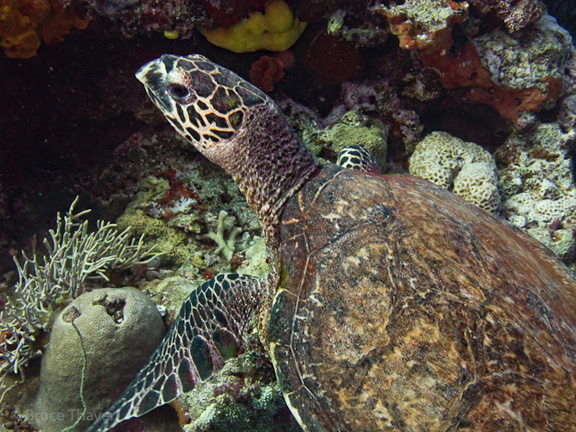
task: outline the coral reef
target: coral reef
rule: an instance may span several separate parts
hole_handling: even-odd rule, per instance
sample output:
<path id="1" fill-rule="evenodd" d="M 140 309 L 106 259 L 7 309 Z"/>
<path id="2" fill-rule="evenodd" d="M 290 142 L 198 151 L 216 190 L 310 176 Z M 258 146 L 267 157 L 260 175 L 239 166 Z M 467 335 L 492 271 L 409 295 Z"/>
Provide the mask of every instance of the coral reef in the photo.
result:
<path id="1" fill-rule="evenodd" d="M 558 25 L 553 17 L 546 15 L 535 23 L 529 34 L 515 40 L 503 31 L 497 30 L 475 38 L 472 42 L 483 66 L 490 74 L 490 81 L 498 87 L 503 96 L 499 99 L 487 94 L 488 90 L 477 90 L 471 94 L 471 100 L 481 101 L 486 99 L 507 118 L 515 119 L 521 111 L 536 111 L 552 107 L 562 91 L 565 65 L 573 50 L 572 41 L 568 33 Z M 506 93 L 516 92 L 517 104 L 507 108 Z"/>
<path id="2" fill-rule="evenodd" d="M 61 42 L 64 35 L 68 34 L 71 28 L 86 29 L 90 19 L 80 17 L 73 12 L 63 10 L 60 0 L 0 0 L 0 45 L 8 57 L 26 59 L 34 56 L 43 41 L 50 44 Z"/>
<path id="3" fill-rule="evenodd" d="M 358 50 L 359 49 L 382 45 L 388 40 L 388 32 L 364 16 L 358 16 L 345 9 L 339 9 L 329 17 L 327 25 L 327 33 L 332 36 L 339 38 L 352 45 Z M 359 23 L 354 26 L 353 22 Z"/>
<path id="4" fill-rule="evenodd" d="M 280 105 L 291 124 L 306 146 L 317 158 L 336 162 L 337 155 L 344 146 L 358 145 L 370 151 L 375 157 L 381 169 L 386 168 L 388 129 L 379 119 L 370 117 L 357 111 L 346 111 L 347 106 L 339 106 L 329 115 L 323 119 L 310 110 L 291 100 L 282 100 Z M 358 104 L 356 108 L 363 109 Z"/>
<path id="5" fill-rule="evenodd" d="M 88 221 L 79 222 L 90 210 L 74 213 L 75 200 L 65 215 L 57 217 L 57 229 L 49 231 L 50 237 L 43 241 L 47 252 L 46 256 L 36 255 L 29 257 L 22 253 L 23 265 L 15 258 L 19 279 L 13 291 L 3 302 L 0 325 L 0 376 L 10 372 L 19 374 L 30 359 L 41 354 L 42 346 L 37 340 L 42 332 L 48 330 L 53 312 L 61 305 L 66 304 L 86 290 L 89 281 L 101 280 L 109 281 L 105 272 L 111 269 L 126 269 L 135 265 L 149 263 L 159 255 L 154 250 L 144 245 L 141 237 L 137 240 L 131 238 L 130 229 L 119 232 L 116 225 L 99 221 L 95 232 L 90 233 L 88 229 Z"/>
<path id="6" fill-rule="evenodd" d="M 553 17 L 546 15 L 536 20 L 542 13 L 541 5 L 530 2 L 518 2 L 513 7 L 502 2 L 497 5 L 484 2 L 476 5 L 484 12 L 492 12 L 507 21 L 510 30 L 514 30 L 513 36 L 498 28 L 476 35 L 469 29 L 469 41 L 457 50 L 451 49 L 453 43 L 452 30 L 455 23 L 464 23 L 468 16 L 467 2 L 459 3 L 451 1 L 431 0 L 424 2 L 408 1 L 399 6 L 381 7 L 379 11 L 387 18 L 392 32 L 398 36 L 401 48 L 416 51 L 425 66 L 433 68 L 439 72 L 439 80 L 446 89 L 467 88 L 466 97 L 469 103 L 483 103 L 491 105 L 506 119 L 513 121 L 524 111 L 539 111 L 553 107 L 562 91 L 564 66 L 573 49 L 570 35 L 557 24 Z"/>
<path id="7" fill-rule="evenodd" d="M 544 13 L 545 9 L 542 3 L 537 0 L 468 0 L 471 6 L 482 15 L 493 15 L 504 22 L 505 30 L 509 33 L 513 33 L 523 29 L 530 24 L 538 20 Z"/>
<path id="8" fill-rule="evenodd" d="M 483 103 L 491 105 L 506 119 L 513 121 L 524 111 L 538 111 L 553 107 L 561 93 L 563 84 L 563 68 L 573 49 L 569 36 L 549 15 L 539 20 L 534 30 L 522 38 L 514 39 L 499 29 L 477 37 L 467 44 L 463 50 L 455 54 L 421 57 L 427 66 L 436 68 L 442 74 L 440 80 L 446 89 L 467 88 L 466 96 L 469 103 Z"/>
<path id="9" fill-rule="evenodd" d="M 47 350 L 42 359 L 39 390 L 33 403 L 23 409 L 39 429 L 48 432 L 60 431 L 74 424 L 78 417 L 82 417 L 72 430 L 79 431 L 84 430 L 100 412 L 109 406 L 122 390 L 132 379 L 161 341 L 165 332 L 163 320 L 153 302 L 136 288 L 102 288 L 79 296 L 60 313 L 54 322 Z"/>
<path id="10" fill-rule="evenodd" d="M 291 47 L 298 39 L 306 27 L 306 23 L 298 21 L 284 0 L 274 0 L 266 3 L 264 13 L 258 12 L 251 13 L 247 18 L 232 26 L 228 27 L 219 26 L 214 28 L 200 28 L 201 33 L 205 36 L 210 43 L 236 53 L 252 52 L 260 50 L 283 51 Z"/>
<path id="11" fill-rule="evenodd" d="M 249 346 L 246 352 L 227 361 L 223 368 L 217 372 L 206 382 L 198 384 L 196 388 L 178 399 L 180 405 L 177 409 L 185 413 L 190 423 L 184 426 L 184 431 L 195 432 L 223 432 L 233 430 L 240 432 L 267 431 L 290 432 L 301 432 L 301 428 L 291 414 L 286 405 L 282 394 L 277 387 L 274 372 L 267 356 L 256 335 L 251 335 Z"/>
<path id="12" fill-rule="evenodd" d="M 573 130 L 569 133 L 563 133 L 557 123 L 538 124 L 531 130 L 513 136 L 495 153 L 499 166 L 499 186 L 503 200 L 503 216 L 514 225 L 525 230 L 531 235 L 547 246 L 566 262 L 570 264 L 575 252 L 574 235 L 576 228 L 576 190 L 572 179 L 573 163 L 569 153 L 576 137 Z"/>
<path id="13" fill-rule="evenodd" d="M 407 108 L 404 103 L 390 86 L 386 80 L 377 80 L 379 81 L 347 82 L 342 84 L 341 96 L 345 106 L 335 107 L 331 116 L 345 109 L 356 110 L 365 115 L 379 119 L 388 131 L 389 139 L 401 142 L 410 154 L 419 140 L 423 126 L 416 112 Z"/>
<path id="14" fill-rule="evenodd" d="M 410 174 L 426 179 L 442 187 L 450 190 L 467 201 L 485 210 L 492 212 L 498 211 L 500 204 L 500 196 L 497 186 L 496 166 L 492 155 L 481 147 L 473 143 L 463 141 L 444 132 L 433 132 L 424 138 L 416 147 L 410 159 Z"/>
<path id="15" fill-rule="evenodd" d="M 401 49 L 415 50 L 426 56 L 446 51 L 452 46 L 452 29 L 455 24 L 465 22 L 468 16 L 468 3 L 449 0 L 409 0 L 398 6 L 381 6 L 378 11 L 387 18 L 391 33 L 398 37 Z"/>

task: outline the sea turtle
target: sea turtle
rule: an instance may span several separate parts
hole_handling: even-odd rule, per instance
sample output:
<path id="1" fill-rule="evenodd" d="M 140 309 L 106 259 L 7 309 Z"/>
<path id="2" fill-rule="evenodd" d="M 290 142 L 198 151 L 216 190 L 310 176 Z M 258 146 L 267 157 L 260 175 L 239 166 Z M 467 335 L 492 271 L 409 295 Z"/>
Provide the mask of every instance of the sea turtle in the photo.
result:
<path id="1" fill-rule="evenodd" d="M 258 216 L 267 238 L 271 274 L 263 279 L 233 274 L 219 275 L 198 287 L 186 301 L 163 342 L 126 391 L 87 431 L 104 431 L 126 419 L 139 416 L 176 398 L 222 366 L 230 347 L 240 343 L 248 325 L 259 326 L 287 404 L 299 424 L 307 431 L 575 431 L 576 423 L 576 284 L 569 270 L 542 245 L 505 222 L 425 180 L 406 175 L 382 175 L 318 163 L 295 136 L 272 99 L 240 77 L 200 55 L 164 55 L 142 67 L 136 75 L 170 123 L 203 154 L 231 174 Z"/>

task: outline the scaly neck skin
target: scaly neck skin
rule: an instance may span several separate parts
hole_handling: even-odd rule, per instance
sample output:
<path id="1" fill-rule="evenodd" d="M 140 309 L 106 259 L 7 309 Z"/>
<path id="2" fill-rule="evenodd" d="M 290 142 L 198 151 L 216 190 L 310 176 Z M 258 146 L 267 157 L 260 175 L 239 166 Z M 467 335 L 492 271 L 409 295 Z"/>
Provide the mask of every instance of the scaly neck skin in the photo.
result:
<path id="1" fill-rule="evenodd" d="M 259 219 L 269 241 L 275 242 L 275 232 L 283 205 L 321 166 L 298 139 L 276 106 L 272 104 L 251 108 L 244 123 L 249 127 L 240 132 L 234 141 L 237 148 L 233 158 L 226 163 L 226 168 L 247 198 L 248 203 L 258 214 Z"/>

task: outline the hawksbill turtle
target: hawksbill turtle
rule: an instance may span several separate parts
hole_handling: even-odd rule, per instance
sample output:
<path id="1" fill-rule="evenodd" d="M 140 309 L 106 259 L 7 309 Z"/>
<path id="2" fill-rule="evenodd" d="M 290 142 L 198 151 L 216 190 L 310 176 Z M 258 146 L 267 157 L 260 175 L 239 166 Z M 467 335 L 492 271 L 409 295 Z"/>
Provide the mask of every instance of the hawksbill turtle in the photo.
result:
<path id="1" fill-rule="evenodd" d="M 320 165 L 298 140 L 272 99 L 237 75 L 200 55 L 164 55 L 142 67 L 137 74 L 151 99 L 177 131 L 209 159 L 230 173 L 255 211 L 266 234 L 271 272 L 266 278 L 224 273 L 199 286 L 187 299 L 165 339 L 123 394 L 87 431 L 105 431 L 124 420 L 141 415 L 176 398 L 223 366 L 228 347 L 241 344 L 248 326 L 258 325 L 289 409 L 305 431 L 572 431 L 576 430 L 576 283 L 569 270 L 542 245 L 503 221 L 427 181 L 407 175 L 381 175 L 330 164 Z"/>

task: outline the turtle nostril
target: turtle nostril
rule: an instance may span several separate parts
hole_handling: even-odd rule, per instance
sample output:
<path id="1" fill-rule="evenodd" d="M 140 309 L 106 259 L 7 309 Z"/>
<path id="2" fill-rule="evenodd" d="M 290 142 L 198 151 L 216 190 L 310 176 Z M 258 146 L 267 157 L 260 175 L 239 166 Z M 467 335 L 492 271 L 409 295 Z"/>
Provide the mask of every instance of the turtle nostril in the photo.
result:
<path id="1" fill-rule="evenodd" d="M 168 86 L 168 91 L 171 97 L 178 101 L 178 100 L 182 100 L 188 97 L 189 93 L 188 89 L 184 86 L 180 84 L 172 84 Z"/>

